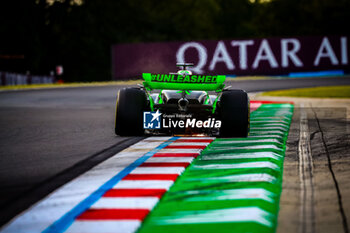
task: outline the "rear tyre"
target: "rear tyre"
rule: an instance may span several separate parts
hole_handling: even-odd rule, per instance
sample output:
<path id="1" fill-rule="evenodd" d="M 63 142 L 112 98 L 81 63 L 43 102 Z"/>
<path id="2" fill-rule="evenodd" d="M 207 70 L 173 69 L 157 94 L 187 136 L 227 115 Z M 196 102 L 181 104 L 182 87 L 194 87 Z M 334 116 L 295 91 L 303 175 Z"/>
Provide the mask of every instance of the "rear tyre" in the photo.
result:
<path id="1" fill-rule="evenodd" d="M 220 102 L 220 109 L 219 109 L 221 117 L 222 123 L 220 130 L 220 137 L 247 137 L 249 133 L 250 124 L 249 123 L 250 112 L 249 107 L 249 99 L 247 93 L 242 90 L 227 90 L 223 91 Z"/>
<path id="2" fill-rule="evenodd" d="M 145 91 L 135 88 L 122 88 L 118 93 L 116 105 L 115 134 L 122 136 L 139 136 L 144 134 L 143 123 L 143 113 L 147 107 L 147 99 Z"/>

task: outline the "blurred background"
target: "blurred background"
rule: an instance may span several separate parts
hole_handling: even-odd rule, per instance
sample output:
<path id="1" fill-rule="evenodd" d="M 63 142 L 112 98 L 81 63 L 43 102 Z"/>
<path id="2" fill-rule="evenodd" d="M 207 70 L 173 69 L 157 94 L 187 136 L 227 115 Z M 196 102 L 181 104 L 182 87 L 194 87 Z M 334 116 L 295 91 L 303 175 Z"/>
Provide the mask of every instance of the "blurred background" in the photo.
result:
<path id="1" fill-rule="evenodd" d="M 111 45 L 121 43 L 208 40 L 235 38 L 252 38 L 319 35 L 349 35 L 350 29 L 346 24 L 350 19 L 350 0 L 194 0 L 55 0 L 12 0 L 0 2 L 0 71 L 38 75 L 48 75 L 56 70 L 56 66 L 64 67 L 64 74 L 62 78 L 65 82 L 88 81 L 103 81 L 112 79 L 111 54 Z"/>

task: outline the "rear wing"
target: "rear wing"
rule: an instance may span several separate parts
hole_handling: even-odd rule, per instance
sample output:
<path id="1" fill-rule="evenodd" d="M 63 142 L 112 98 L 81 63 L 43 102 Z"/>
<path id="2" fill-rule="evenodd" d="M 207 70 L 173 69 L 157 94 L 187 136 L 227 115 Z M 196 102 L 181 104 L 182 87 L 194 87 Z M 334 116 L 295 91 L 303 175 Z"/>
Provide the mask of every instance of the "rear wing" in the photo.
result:
<path id="1" fill-rule="evenodd" d="M 184 76 L 180 74 L 159 74 L 143 73 L 143 78 L 146 82 L 143 82 L 144 87 L 149 90 L 157 89 L 164 90 L 162 89 L 171 90 L 192 90 L 215 91 L 221 91 L 225 86 L 224 82 L 227 76 L 223 75 L 217 75 L 213 76 L 207 75 L 188 75 Z"/>

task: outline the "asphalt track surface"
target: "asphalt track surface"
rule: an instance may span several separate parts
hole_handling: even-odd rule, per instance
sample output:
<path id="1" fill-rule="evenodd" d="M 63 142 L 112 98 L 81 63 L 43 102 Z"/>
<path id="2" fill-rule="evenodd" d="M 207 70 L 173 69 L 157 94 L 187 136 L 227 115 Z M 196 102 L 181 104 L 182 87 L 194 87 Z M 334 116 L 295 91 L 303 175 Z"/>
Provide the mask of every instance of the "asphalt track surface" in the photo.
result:
<path id="1" fill-rule="evenodd" d="M 104 87 L 88 87 L 56 89 L 49 89 L 0 92 L 0 210 L 0 225 L 4 224 L 21 211 L 41 199 L 49 193 L 112 155 L 142 139 L 142 137 L 119 137 L 114 135 L 114 122 L 115 100 L 117 91 L 125 86 L 108 86 Z M 227 82 L 232 88 L 243 89 L 249 92 L 254 92 L 281 89 L 304 87 L 336 85 L 350 85 L 350 77 L 339 77 L 335 78 L 309 78 L 238 81 Z"/>

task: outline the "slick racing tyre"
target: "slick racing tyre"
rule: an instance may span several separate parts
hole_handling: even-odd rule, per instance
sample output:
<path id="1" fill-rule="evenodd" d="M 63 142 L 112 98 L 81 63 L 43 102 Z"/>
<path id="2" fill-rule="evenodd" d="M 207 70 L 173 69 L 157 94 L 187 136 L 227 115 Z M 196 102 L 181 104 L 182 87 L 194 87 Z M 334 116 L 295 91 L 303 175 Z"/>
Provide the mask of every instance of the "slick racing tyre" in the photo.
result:
<path id="1" fill-rule="evenodd" d="M 143 123 L 143 112 L 146 111 L 147 103 L 147 99 L 145 91 L 135 88 L 122 88 L 118 93 L 116 105 L 115 134 L 122 136 L 139 136 L 144 134 Z"/>
<path id="2" fill-rule="evenodd" d="M 249 99 L 247 93 L 242 90 L 227 90 L 222 92 L 220 103 L 220 109 L 219 109 L 221 117 L 222 123 L 220 130 L 220 137 L 247 137 L 248 135 L 250 126 L 249 125 L 250 110 L 249 109 Z"/>

